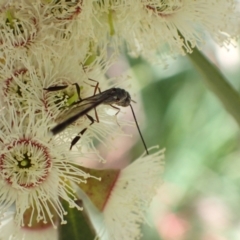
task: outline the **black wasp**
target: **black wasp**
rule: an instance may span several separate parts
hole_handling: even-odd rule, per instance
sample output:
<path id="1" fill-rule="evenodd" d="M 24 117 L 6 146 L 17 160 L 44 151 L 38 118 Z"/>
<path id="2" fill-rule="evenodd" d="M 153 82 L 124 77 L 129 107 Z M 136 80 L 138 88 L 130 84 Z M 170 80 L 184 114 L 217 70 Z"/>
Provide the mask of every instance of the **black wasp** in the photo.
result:
<path id="1" fill-rule="evenodd" d="M 100 122 L 97 115 L 96 108 L 101 104 L 109 105 L 118 110 L 117 114 L 119 113 L 120 109 L 112 105 L 114 104 L 118 106 L 125 107 L 130 106 L 135 122 L 145 149 L 148 155 L 148 150 L 142 135 L 133 110 L 131 103 L 131 97 L 129 93 L 125 90 L 120 88 L 111 88 L 95 95 L 96 89 L 93 96 L 81 99 L 80 94 L 80 89 L 79 84 L 75 83 L 76 88 L 79 100 L 74 103 L 70 108 L 62 113 L 64 120 L 51 129 L 52 134 L 55 135 L 63 131 L 67 127 L 81 117 L 85 115 L 91 121 L 90 125 L 92 125 L 95 121 Z M 79 141 L 81 134 L 82 136 L 87 129 L 86 127 L 72 140 L 71 144 L 70 149 Z M 63 90 L 69 86 L 67 84 L 62 86 L 53 86 L 48 88 L 44 88 L 44 90 L 53 91 Z M 89 111 L 95 109 L 96 120 L 94 120 L 92 116 L 88 115 Z"/>

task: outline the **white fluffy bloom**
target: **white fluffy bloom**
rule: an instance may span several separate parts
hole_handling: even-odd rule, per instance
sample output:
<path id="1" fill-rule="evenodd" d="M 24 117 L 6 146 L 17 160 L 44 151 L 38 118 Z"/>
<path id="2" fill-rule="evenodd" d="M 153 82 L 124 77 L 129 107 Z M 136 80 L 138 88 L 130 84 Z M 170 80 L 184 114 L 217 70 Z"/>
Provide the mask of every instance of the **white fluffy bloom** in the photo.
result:
<path id="1" fill-rule="evenodd" d="M 64 216 L 66 213 L 62 205 L 61 200 L 62 199 L 68 202 L 70 206 L 80 209 L 75 202 L 75 196 L 74 191 L 68 183 L 73 182 L 77 183 L 84 182 L 91 176 L 78 168 L 77 163 L 71 162 L 77 157 L 72 154 L 69 154 L 67 146 L 60 142 L 55 141 L 48 133 L 48 128 L 51 124 L 51 119 L 47 118 L 44 114 L 35 116 L 34 108 L 22 114 L 10 106 L 2 110 L 1 119 L 0 146 L 1 150 L 0 161 L 0 186 L 1 190 L 0 197 L 0 217 L 3 217 L 5 212 L 14 204 L 16 207 L 15 221 L 17 226 L 32 225 L 32 221 L 41 221 L 44 223 L 51 222 L 54 227 L 56 226 L 54 215 L 55 214 L 59 217 L 62 224 L 65 223 Z M 30 208 L 32 209 L 28 223 L 24 222 L 24 213 Z"/>
<path id="2" fill-rule="evenodd" d="M 47 39 L 51 36 L 51 41 L 46 41 L 56 56 L 63 57 L 67 55 L 77 55 L 80 62 L 84 62 L 93 56 L 98 55 L 99 51 L 98 46 L 94 43 L 97 41 L 94 32 L 92 21 L 95 17 L 93 10 L 93 1 L 73 0 L 72 1 L 64 0 L 59 1 L 55 0 L 48 1 L 44 0 L 32 3 L 34 8 L 38 13 L 39 11 L 42 21 L 41 27 L 43 34 L 48 36 Z M 106 48 L 101 48 L 100 55 L 104 55 L 105 61 L 107 58 L 107 53 Z M 63 50 L 67 50 L 64 55 Z"/>
<path id="3" fill-rule="evenodd" d="M 21 109 L 21 111 L 28 111 L 29 106 L 34 105 L 36 115 L 44 110 L 46 116 L 50 116 L 56 125 L 70 116 L 64 112 L 71 108 L 72 110 L 74 104 L 80 100 L 77 91 L 76 84 L 78 84 L 80 91 L 80 98 L 85 99 L 94 95 L 94 92 L 98 93 L 116 85 L 113 84 L 114 79 L 106 80 L 104 74 L 109 66 L 103 63 L 100 57 L 98 63 L 98 58 L 87 68 L 78 63 L 77 58 L 73 56 L 67 57 L 63 59 L 53 58 L 49 59 L 46 55 L 45 61 L 35 61 L 31 59 L 27 59 L 23 58 L 21 62 L 13 61 L 9 62 L 9 68 L 5 70 L 1 76 L 0 87 L 0 93 L 4 102 L 9 103 L 17 109 Z M 108 148 L 115 147 L 111 142 L 105 143 L 107 139 L 112 138 L 123 133 L 119 125 L 123 126 L 128 124 L 122 120 L 118 122 L 115 114 L 108 114 L 107 109 L 114 109 L 110 106 L 99 106 L 95 114 L 94 109 L 90 114 L 95 121 L 90 127 L 91 122 L 88 117 L 84 116 L 79 119 L 70 126 L 63 132 L 56 137 L 62 141 L 69 144 L 69 148 L 73 148 L 71 143 L 77 134 L 82 139 L 75 145 L 78 150 L 95 154 L 97 159 L 104 162 L 104 159 L 97 151 L 93 143 L 93 139 L 96 139 Z M 87 128 L 86 134 L 78 134 Z M 98 116 L 99 122 L 96 121 Z"/>
<path id="4" fill-rule="evenodd" d="M 107 59 L 107 46 L 112 45 L 116 53 L 119 54 L 119 47 L 123 47 L 123 42 L 126 41 L 129 53 L 135 56 L 142 54 L 150 59 L 158 51 L 162 55 L 167 53 L 171 55 L 184 54 L 191 51 L 196 46 L 200 48 L 208 36 L 209 36 L 220 45 L 229 44 L 231 38 L 236 36 L 238 31 L 236 22 L 240 21 L 234 4 L 234 0 L 196 0 L 144 0 L 114 1 L 110 0 L 106 1 L 84 1 L 80 0 L 70 1 L 47 1 L 43 0 L 35 2 L 31 2 L 27 0 L 22 0 L 18 1 L 5 1 L 0 5 L 1 9 L 0 14 L 1 23 L 0 42 L 0 49 L 4 50 L 8 57 L 16 58 L 20 58 L 24 55 L 28 56 L 33 55 L 37 58 L 47 55 L 54 55 L 60 58 L 68 54 L 73 54 L 78 55 L 80 61 L 84 61 L 92 57 L 100 51 L 102 56 Z"/>
<path id="5" fill-rule="evenodd" d="M 116 51 L 125 39 L 130 50 L 136 54 L 150 52 L 157 47 L 165 44 L 169 36 L 175 40 L 167 43 L 173 48 L 179 48 L 173 31 L 166 26 L 166 22 L 162 23 L 166 36 L 160 35 L 161 31 L 155 25 L 160 17 L 158 13 L 159 8 L 153 2 L 137 1 L 84 1 L 80 0 L 70 1 L 46 0 L 32 1 L 26 0 L 12 1 L 2 0 L 0 4 L 0 67 L 1 71 L 0 94 L 2 112 L 0 116 L 0 221 L 2 229 L 19 228 L 14 232 L 7 233 L 10 239 L 17 239 L 28 238 L 24 228 L 33 228 L 34 222 L 49 224 L 55 228 L 60 223 L 65 224 L 64 215 L 67 214 L 61 203 L 62 200 L 68 202 L 70 207 L 81 209 L 75 202 L 75 193 L 71 183 L 85 183 L 87 178 L 94 177 L 80 169 L 80 164 L 74 160 L 95 153 L 100 160 L 104 159 L 96 150 L 94 142 L 99 142 L 108 147 L 106 140 L 112 140 L 117 135 L 123 134 L 119 125 L 123 126 L 125 122 L 117 122 L 115 114 L 109 114 L 110 106 L 100 104 L 97 108 L 97 113 L 89 112 L 90 117 L 83 116 L 55 137 L 48 133 L 52 128 L 68 117 L 68 110 L 75 106 L 79 107 L 80 99 L 85 99 L 90 106 L 93 95 L 113 87 L 123 87 L 113 79 L 105 79 L 106 70 L 113 58 L 106 63 L 107 53 L 106 49 L 111 38 L 116 46 Z M 144 221 L 144 213 L 154 194 L 154 189 L 159 185 L 159 175 L 162 169 L 163 150 L 149 156 L 143 156 L 120 172 L 113 189 L 108 198 L 103 211 L 105 224 L 107 229 L 104 233 L 110 239 L 137 239 L 140 235 L 139 225 Z M 3 226 L 3 221 L 11 206 L 15 206 L 14 220 Z M 74 141 L 76 135 L 81 138 L 79 142 Z M 100 119 L 93 124 L 92 118 Z M 165 1 L 160 1 L 160 5 L 166 5 Z M 68 151 L 74 145 L 75 151 Z M 112 100 L 120 100 L 114 95 Z M 0 237 L 7 237 L 1 232 Z M 167 8 L 172 6 L 168 1 Z M 160 10 L 166 12 L 165 7 Z M 80 89 L 80 98 L 77 94 Z M 121 228 L 127 229 L 124 233 Z M 124 225 L 127 217 L 128 223 Z M 35 239 L 35 234 L 30 236 Z"/>
<path id="6" fill-rule="evenodd" d="M 122 45 L 122 40 L 126 41 L 129 53 L 135 56 L 142 54 L 150 59 L 158 50 L 160 54 L 164 54 L 164 49 L 167 49 L 169 53 L 174 55 L 179 54 L 184 54 L 191 51 L 195 46 L 200 47 L 204 44 L 207 37 L 209 36 L 220 45 L 229 44 L 231 37 L 235 37 L 237 33 L 237 26 L 236 22 L 239 22 L 239 14 L 236 9 L 233 0 L 160 0 L 140 0 L 136 1 L 106 1 L 102 4 L 95 4 L 97 15 L 99 19 L 95 32 L 103 42 L 108 41 L 110 35 L 115 45 Z"/>
<path id="7" fill-rule="evenodd" d="M 24 5 L 24 8 L 21 0 L 17 2 L 8 1 L 10 2 L 3 4 L 1 2 L 1 8 L 0 15 L 1 23 L 0 40 L 1 44 L 0 46 L 2 50 L 9 49 L 11 50 L 18 47 L 23 47 L 30 46 L 32 42 L 33 42 L 37 35 L 38 29 L 37 25 L 38 23 L 38 17 L 35 12 L 31 11 L 29 5 Z"/>
<path id="8" fill-rule="evenodd" d="M 32 6 L 27 0 L 20 0 L 18 1 L 4 1 L 0 3 L 0 29 L 1 27 L 0 36 L 0 48 L 3 53 L 3 57 L 6 64 L 12 59 L 21 59 L 24 55 L 29 56 L 29 55 L 39 57 L 43 52 L 48 53 L 46 52 L 52 49 L 51 44 L 51 36 L 48 32 L 52 25 L 47 25 L 43 23 L 43 16 L 37 11 Z"/>
<path id="9" fill-rule="evenodd" d="M 79 6 L 81 5 L 81 1 L 76 1 L 76 3 L 67 1 L 64 4 L 64 1 L 36 1 L 20 0 L 18 1 L 4 1 L 0 3 L 0 29 L 0 49 L 4 52 L 3 57 L 7 64 L 11 58 L 15 60 L 24 58 L 23 56 L 31 58 L 35 57 L 36 60 L 43 59 L 47 56 L 50 57 L 54 56 L 61 58 L 67 54 L 75 54 L 78 50 L 78 60 L 82 61 L 87 58 L 90 44 L 87 33 L 83 31 L 83 26 L 87 28 L 86 24 L 82 24 L 85 19 L 71 17 L 69 14 L 78 15 L 81 13 Z M 65 13 L 65 8 L 71 12 L 64 17 Z M 56 14 L 58 13 L 62 16 L 57 17 Z"/>
<path id="10" fill-rule="evenodd" d="M 145 221 L 145 214 L 152 199 L 155 196 L 157 187 L 159 187 L 162 181 L 161 178 L 161 174 L 163 170 L 164 149 L 153 154 L 142 156 L 125 168 L 121 170 L 112 188 L 112 190 L 106 203 L 103 210 L 103 214 L 105 229 L 104 231 L 99 233 L 99 235 L 102 239 L 115 240 L 130 240 L 139 239 L 141 236 L 141 232 L 140 225 Z"/>
<path id="11" fill-rule="evenodd" d="M 76 64 L 69 65 L 64 61 L 62 62 L 51 62 L 52 70 L 46 72 L 42 78 L 44 87 L 41 103 L 44 103 L 45 110 L 52 116 L 56 124 L 60 123 L 84 109 L 85 105 L 88 106 L 95 102 L 90 99 L 95 95 L 117 85 L 113 85 L 114 79 L 106 79 L 104 75 L 106 66 L 94 64 L 83 69 L 83 66 Z M 107 110 L 112 109 L 116 112 L 119 111 L 108 105 L 100 104 L 94 111 L 94 108 L 85 115 L 78 119 L 61 133 L 59 134 L 59 138 L 64 139 L 70 139 L 69 144 L 70 150 L 74 145 L 77 150 L 97 154 L 97 158 L 101 161 L 105 159 L 99 155 L 93 143 L 93 139 L 94 139 L 103 144 L 107 149 L 115 147 L 111 140 L 117 136 L 124 135 L 121 127 L 129 123 L 122 120 L 117 121 L 117 116 L 114 114 L 109 114 Z M 80 141 L 73 144 L 76 135 L 79 137 Z M 78 84 L 80 96 L 78 96 L 77 91 L 76 84 Z M 52 91 L 50 87 L 56 87 L 57 91 Z M 62 89 L 58 90 L 58 86 L 67 86 Z M 45 68 L 46 70 L 50 64 L 46 63 Z M 110 142 L 108 139 L 111 138 Z M 94 122 L 90 119 L 92 118 Z"/>

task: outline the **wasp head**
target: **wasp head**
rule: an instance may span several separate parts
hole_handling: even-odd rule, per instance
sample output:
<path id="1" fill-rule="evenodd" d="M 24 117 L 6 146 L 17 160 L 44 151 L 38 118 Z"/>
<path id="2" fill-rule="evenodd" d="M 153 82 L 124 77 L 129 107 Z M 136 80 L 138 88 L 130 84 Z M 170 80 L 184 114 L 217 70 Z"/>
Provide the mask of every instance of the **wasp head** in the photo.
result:
<path id="1" fill-rule="evenodd" d="M 125 107 L 129 106 L 131 101 L 131 97 L 129 93 L 123 89 L 117 88 L 112 88 L 113 92 L 112 95 L 113 93 L 114 104 L 118 105 L 119 106 Z"/>

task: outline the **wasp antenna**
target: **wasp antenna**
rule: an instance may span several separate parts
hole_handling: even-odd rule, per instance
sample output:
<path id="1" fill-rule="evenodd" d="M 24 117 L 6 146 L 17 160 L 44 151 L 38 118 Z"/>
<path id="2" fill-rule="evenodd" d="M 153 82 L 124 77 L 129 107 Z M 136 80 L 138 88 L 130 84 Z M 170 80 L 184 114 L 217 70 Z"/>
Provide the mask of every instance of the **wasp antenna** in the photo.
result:
<path id="1" fill-rule="evenodd" d="M 142 141 L 146 151 L 147 155 L 149 155 L 149 153 L 145 142 L 142 135 L 137 121 L 133 108 L 131 104 L 130 105 L 131 109 L 135 122 L 140 135 Z"/>
<path id="2" fill-rule="evenodd" d="M 135 103 L 137 102 L 131 99 L 131 102 Z"/>

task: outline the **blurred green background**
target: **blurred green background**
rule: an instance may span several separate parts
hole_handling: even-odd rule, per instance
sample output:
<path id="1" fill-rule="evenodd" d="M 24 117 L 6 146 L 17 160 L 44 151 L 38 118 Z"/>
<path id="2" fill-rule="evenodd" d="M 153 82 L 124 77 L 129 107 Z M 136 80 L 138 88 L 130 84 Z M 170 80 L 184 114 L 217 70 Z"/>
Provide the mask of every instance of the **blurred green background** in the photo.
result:
<path id="1" fill-rule="evenodd" d="M 128 56 L 128 61 L 139 84 L 142 89 L 142 98 L 146 124 L 143 130 L 144 138 L 148 146 L 158 145 L 162 148 L 166 147 L 165 171 L 163 176 L 164 182 L 152 204 L 148 219 L 149 223 L 143 226 L 144 233 L 142 240 L 236 240 L 240 240 L 240 174 L 239 145 L 239 129 L 234 119 L 227 113 L 218 99 L 207 88 L 203 83 L 201 76 L 192 66 L 187 57 L 181 57 L 171 62 L 166 70 L 149 64 L 142 59 L 133 59 Z M 236 68 L 221 67 L 224 61 L 219 66 L 224 74 L 237 90 L 239 90 L 240 71 Z M 132 150 L 132 159 L 136 159 L 142 152 L 142 144 L 140 140 Z M 215 63 L 219 62 L 218 55 L 215 51 L 210 56 Z M 233 51 L 239 52 L 237 48 Z"/>

